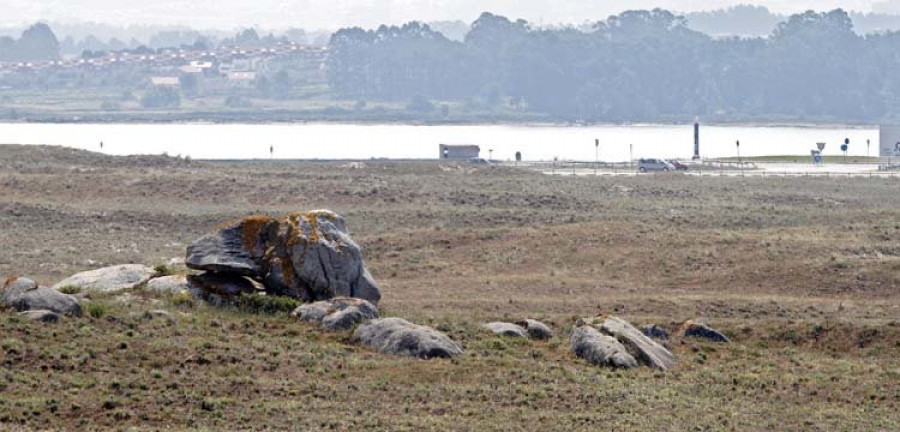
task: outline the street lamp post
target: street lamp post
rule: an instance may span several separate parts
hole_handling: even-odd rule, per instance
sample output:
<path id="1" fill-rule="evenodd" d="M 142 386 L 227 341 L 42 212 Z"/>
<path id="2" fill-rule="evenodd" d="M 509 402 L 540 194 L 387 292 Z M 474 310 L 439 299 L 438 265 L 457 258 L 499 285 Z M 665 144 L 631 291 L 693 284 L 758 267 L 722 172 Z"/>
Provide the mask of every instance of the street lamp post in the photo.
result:
<path id="1" fill-rule="evenodd" d="M 737 139 L 736 144 L 738 163 L 739 169 L 743 177 L 743 170 L 741 157 L 740 152 L 740 141 L 738 140 Z"/>
<path id="2" fill-rule="evenodd" d="M 595 139 L 595 155 L 594 174 L 596 177 L 597 173 L 597 166 L 599 162 L 599 148 L 600 142 L 599 144 L 599 139 Z"/>

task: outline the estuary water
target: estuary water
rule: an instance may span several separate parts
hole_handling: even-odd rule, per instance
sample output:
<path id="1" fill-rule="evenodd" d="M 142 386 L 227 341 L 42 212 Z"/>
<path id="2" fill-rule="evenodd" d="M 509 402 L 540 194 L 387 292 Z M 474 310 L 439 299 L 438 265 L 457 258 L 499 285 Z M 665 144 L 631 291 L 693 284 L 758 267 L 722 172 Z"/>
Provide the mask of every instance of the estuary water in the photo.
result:
<path id="1" fill-rule="evenodd" d="M 163 154 L 189 156 L 195 159 L 363 159 L 379 158 L 400 159 L 438 159 L 438 144 L 471 144 L 481 146 L 481 157 L 499 160 L 513 160 L 517 151 L 528 161 L 566 160 L 623 162 L 635 158 L 690 158 L 693 154 L 693 125 L 530 126 L 496 125 L 434 126 L 327 124 L 62 124 L 0 123 L 0 144 L 39 144 L 58 145 L 118 155 L 147 154 Z M 701 157 L 708 158 L 740 156 L 808 155 L 818 142 L 826 142 L 825 155 L 841 155 L 840 146 L 847 137 L 851 140 L 848 156 L 878 155 L 878 127 L 787 127 L 755 126 L 701 126 Z"/>

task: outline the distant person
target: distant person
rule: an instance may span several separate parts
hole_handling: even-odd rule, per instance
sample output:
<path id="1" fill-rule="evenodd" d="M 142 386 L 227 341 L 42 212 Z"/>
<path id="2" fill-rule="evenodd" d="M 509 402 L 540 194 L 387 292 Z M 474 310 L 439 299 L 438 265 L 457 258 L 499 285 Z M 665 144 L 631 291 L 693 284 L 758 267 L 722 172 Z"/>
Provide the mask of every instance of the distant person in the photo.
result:
<path id="1" fill-rule="evenodd" d="M 270 145 L 270 157 L 271 159 L 274 155 L 274 146 L 272 145 Z"/>
<path id="2" fill-rule="evenodd" d="M 516 162 L 521 162 L 522 160 L 522 153 L 517 151 L 515 155 Z"/>
<path id="3" fill-rule="evenodd" d="M 104 146 L 104 144 L 102 140 L 100 143 L 100 147 L 101 151 L 103 150 Z"/>

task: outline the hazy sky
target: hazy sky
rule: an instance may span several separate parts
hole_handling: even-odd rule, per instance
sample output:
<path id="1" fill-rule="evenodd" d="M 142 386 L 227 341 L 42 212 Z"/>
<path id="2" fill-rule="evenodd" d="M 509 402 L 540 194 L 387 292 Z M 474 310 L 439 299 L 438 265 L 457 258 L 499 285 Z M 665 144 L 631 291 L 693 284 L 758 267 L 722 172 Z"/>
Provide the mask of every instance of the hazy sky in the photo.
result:
<path id="1" fill-rule="evenodd" d="M 485 10 L 534 22 L 557 23 L 578 23 L 598 20 L 626 9 L 645 9 L 659 7 L 685 12 L 713 9 L 753 1 L 749 0 L 636 0 L 629 1 L 609 0 L 189 0 L 0 0 L 0 26 L 17 26 L 38 21 L 75 22 L 99 22 L 117 25 L 136 24 L 177 24 L 208 29 L 229 29 L 243 26 L 258 25 L 273 28 L 302 27 L 312 29 L 329 29 L 355 25 L 370 27 L 382 23 L 398 23 L 414 20 L 461 20 L 470 22 Z M 789 13 L 812 9 L 822 10 L 840 7 L 863 12 L 876 11 L 900 13 L 900 0 L 756 0 L 756 4 L 764 5 L 777 12 Z"/>

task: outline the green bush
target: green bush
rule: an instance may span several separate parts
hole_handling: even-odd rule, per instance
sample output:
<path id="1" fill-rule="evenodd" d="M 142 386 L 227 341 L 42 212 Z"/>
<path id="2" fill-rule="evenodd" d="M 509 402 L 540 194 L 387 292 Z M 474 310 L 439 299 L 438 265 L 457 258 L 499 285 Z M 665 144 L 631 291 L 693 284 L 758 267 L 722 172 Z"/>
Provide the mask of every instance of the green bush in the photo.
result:
<path id="1" fill-rule="evenodd" d="M 156 273 L 157 277 L 166 276 L 170 276 L 174 274 L 174 270 L 166 265 L 162 264 L 154 266 L 154 272 Z"/>
<path id="2" fill-rule="evenodd" d="M 67 285 L 62 287 L 58 290 L 60 293 L 72 295 L 81 293 L 82 289 L 80 287 L 73 285 Z"/>
<path id="3" fill-rule="evenodd" d="M 85 308 L 89 316 L 96 319 L 99 319 L 106 315 L 107 311 L 107 306 L 99 303 L 92 302 L 87 304 Z"/>

